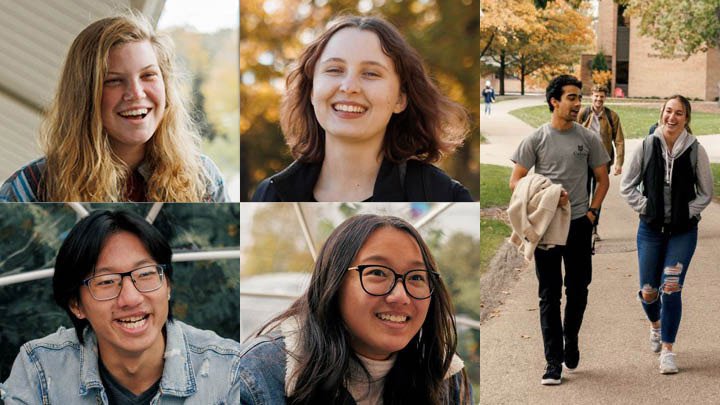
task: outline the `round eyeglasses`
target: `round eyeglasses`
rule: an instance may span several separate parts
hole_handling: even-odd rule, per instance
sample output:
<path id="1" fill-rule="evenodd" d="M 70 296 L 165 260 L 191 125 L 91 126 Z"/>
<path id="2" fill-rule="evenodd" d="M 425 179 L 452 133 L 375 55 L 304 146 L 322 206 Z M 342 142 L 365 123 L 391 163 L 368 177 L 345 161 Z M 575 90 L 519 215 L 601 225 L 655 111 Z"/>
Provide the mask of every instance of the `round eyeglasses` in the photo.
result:
<path id="1" fill-rule="evenodd" d="M 388 267 L 380 265 L 358 265 L 347 270 L 353 270 L 358 272 L 363 290 L 368 294 L 374 296 L 384 296 L 389 294 L 395 287 L 398 279 L 402 280 L 404 289 L 409 296 L 415 299 L 421 300 L 429 298 L 434 290 L 434 283 L 433 276 L 439 277 L 441 275 L 437 272 L 421 269 L 411 270 L 403 274 L 399 274 L 392 269 Z"/>
<path id="2" fill-rule="evenodd" d="M 114 299 L 120 295 L 123 286 L 122 281 L 124 277 L 129 276 L 137 290 L 142 293 L 152 292 L 160 288 L 163 284 L 165 265 L 161 264 L 144 266 L 124 273 L 110 273 L 93 276 L 82 281 L 83 285 L 87 286 L 94 299 L 102 301 Z"/>

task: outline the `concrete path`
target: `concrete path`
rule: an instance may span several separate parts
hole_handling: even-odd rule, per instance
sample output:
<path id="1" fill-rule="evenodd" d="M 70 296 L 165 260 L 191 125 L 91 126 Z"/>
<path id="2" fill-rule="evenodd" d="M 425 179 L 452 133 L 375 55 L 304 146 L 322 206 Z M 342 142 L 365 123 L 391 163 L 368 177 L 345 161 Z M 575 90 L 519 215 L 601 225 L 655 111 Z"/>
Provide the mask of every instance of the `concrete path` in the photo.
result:
<path id="1" fill-rule="evenodd" d="M 676 375 L 660 375 L 658 371 L 658 355 L 650 351 L 648 343 L 648 324 L 636 296 L 638 283 L 635 237 L 638 217 L 620 198 L 618 192 L 619 177 L 611 176 L 611 187 L 604 205 L 602 221 L 599 231 L 604 240 L 597 245 L 598 252 L 593 258 L 593 281 L 590 287 L 589 302 L 580 336 L 581 362 L 573 374 L 564 373 L 563 385 L 550 387 L 539 384 L 545 366 L 538 314 L 537 283 L 532 263 L 519 273 L 519 280 L 507 294 L 504 304 L 481 326 L 481 404 L 654 404 L 665 401 L 672 403 L 703 404 L 720 403 L 720 226 L 720 205 L 712 203 L 703 214 L 697 251 L 690 265 L 683 292 L 684 312 L 675 348 L 680 373 Z M 504 117 L 500 112 L 539 102 L 541 97 L 497 103 L 490 119 L 483 115 L 482 130 L 491 143 L 481 147 L 481 162 L 509 165 L 508 158 L 521 138 L 531 132 L 531 128 L 512 117 Z M 705 145 L 720 144 L 703 136 L 700 141 Z M 711 160 L 720 160 L 719 154 Z"/>

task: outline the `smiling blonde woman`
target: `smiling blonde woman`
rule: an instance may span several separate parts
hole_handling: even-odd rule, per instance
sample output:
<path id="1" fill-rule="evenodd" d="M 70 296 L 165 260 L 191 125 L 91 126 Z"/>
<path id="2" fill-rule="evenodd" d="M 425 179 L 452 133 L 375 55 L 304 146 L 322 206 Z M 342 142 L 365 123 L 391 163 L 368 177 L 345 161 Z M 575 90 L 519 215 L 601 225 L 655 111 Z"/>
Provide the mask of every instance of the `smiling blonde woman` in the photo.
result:
<path id="1" fill-rule="evenodd" d="M 158 34 L 144 17 L 137 15 L 127 15 L 98 20 L 87 27 L 77 36 L 69 50 L 56 94 L 41 128 L 41 142 L 45 157 L 30 163 L 13 174 L 0 188 L 0 201 L 164 201 L 179 202 L 222 201 L 226 200 L 223 179 L 213 162 L 199 152 L 200 137 L 190 118 L 184 101 L 180 96 L 172 42 L 168 37 Z"/>

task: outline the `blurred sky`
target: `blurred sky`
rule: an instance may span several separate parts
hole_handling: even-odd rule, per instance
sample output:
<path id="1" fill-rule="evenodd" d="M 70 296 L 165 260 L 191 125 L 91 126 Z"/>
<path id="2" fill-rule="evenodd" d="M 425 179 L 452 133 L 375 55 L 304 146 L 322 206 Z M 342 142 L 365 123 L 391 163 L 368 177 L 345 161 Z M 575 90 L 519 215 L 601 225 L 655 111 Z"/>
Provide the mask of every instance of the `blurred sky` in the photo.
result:
<path id="1" fill-rule="evenodd" d="M 163 12 L 158 23 L 158 29 L 164 29 L 175 26 L 191 26 L 201 32 L 211 33 L 223 28 L 237 28 L 239 25 L 239 0 L 166 0 Z"/>

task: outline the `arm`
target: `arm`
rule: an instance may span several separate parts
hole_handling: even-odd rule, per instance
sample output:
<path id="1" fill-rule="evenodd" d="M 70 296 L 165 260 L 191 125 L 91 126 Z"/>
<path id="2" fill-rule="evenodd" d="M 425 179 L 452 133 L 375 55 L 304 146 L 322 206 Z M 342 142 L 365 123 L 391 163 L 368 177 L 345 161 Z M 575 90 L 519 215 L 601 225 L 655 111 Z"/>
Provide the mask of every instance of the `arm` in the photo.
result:
<path id="1" fill-rule="evenodd" d="M 629 204 L 632 209 L 641 214 L 645 213 L 647 199 L 638 188 L 638 187 L 642 182 L 641 174 L 642 176 L 643 152 L 642 143 L 636 150 L 622 178 L 620 186 L 620 196 Z"/>
<path id="2" fill-rule="evenodd" d="M 621 123 L 619 118 L 617 114 L 615 113 L 612 118 L 615 120 L 614 125 L 616 133 L 615 132 L 614 142 L 616 157 L 615 161 L 614 174 L 616 176 L 622 174 L 622 168 L 624 161 L 624 135 Z"/>
<path id="3" fill-rule="evenodd" d="M 530 170 L 517 163 L 515 163 L 509 182 L 510 191 L 514 191 L 519 180 L 526 176 Z"/>
<path id="4" fill-rule="evenodd" d="M 713 179 L 709 159 L 707 153 L 702 145 L 698 144 L 698 153 L 696 165 L 696 198 L 689 202 L 689 213 L 691 218 L 698 215 L 709 205 L 712 200 L 713 194 Z"/>
<path id="5" fill-rule="evenodd" d="M 609 179 L 607 171 L 607 166 L 603 164 L 592 169 L 597 185 L 590 208 L 600 208 L 609 188 Z M 595 223 L 596 219 L 595 215 L 588 211 L 587 215 L 591 222 Z"/>

